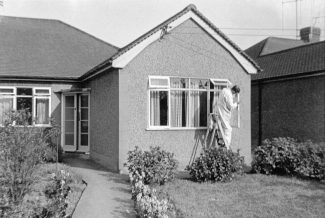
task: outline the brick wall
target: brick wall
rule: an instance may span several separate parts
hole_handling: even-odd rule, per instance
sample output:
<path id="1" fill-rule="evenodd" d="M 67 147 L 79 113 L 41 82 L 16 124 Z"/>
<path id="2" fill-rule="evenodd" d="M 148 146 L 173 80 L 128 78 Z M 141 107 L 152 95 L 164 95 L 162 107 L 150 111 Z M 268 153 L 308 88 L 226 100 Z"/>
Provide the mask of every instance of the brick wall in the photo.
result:
<path id="1" fill-rule="evenodd" d="M 276 137 L 292 137 L 301 140 L 305 140 L 309 139 L 318 142 L 324 142 L 325 140 L 324 118 L 325 114 L 325 75 L 319 76 L 304 78 L 264 83 L 261 86 L 261 120 L 259 120 L 258 111 L 258 84 L 252 84 L 252 141 L 254 146 L 257 145 L 258 139 L 258 135 L 261 134 L 261 139 Z M 258 127 L 259 121 L 262 128 L 260 131 Z"/>

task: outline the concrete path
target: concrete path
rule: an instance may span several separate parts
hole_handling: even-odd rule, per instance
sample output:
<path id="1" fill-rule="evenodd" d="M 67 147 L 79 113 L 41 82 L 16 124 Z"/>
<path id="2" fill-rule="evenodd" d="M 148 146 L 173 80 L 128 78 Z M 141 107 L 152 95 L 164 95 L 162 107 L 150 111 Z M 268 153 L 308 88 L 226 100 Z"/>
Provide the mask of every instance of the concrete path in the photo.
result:
<path id="1" fill-rule="evenodd" d="M 79 202 L 73 215 L 73 218 L 104 218 L 127 217 L 135 217 L 135 213 L 133 207 L 133 202 L 131 199 L 131 192 L 127 176 L 109 172 L 89 159 L 87 155 L 66 155 L 63 162 L 72 167 L 86 182 L 87 186 Z"/>

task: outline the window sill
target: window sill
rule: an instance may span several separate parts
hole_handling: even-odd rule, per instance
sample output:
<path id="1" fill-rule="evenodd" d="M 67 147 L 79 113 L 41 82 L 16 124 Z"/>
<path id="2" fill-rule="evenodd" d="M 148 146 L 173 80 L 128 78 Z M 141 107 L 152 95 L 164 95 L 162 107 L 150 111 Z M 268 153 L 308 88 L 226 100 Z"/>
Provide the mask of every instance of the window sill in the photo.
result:
<path id="1" fill-rule="evenodd" d="M 149 127 L 145 129 L 147 130 L 145 131 L 176 131 L 174 130 L 179 131 L 195 130 L 205 130 L 208 128 L 206 127 L 187 127 L 183 128 L 182 126 L 182 128 L 170 127 Z"/>

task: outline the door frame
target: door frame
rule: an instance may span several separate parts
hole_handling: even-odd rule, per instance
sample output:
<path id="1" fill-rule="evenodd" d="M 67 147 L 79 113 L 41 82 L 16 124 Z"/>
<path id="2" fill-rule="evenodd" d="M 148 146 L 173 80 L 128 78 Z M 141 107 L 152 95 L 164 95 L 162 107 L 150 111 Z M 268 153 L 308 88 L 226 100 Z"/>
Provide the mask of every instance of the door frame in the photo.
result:
<path id="1" fill-rule="evenodd" d="M 84 92 L 80 91 L 82 92 L 67 92 L 61 93 L 61 145 L 64 152 L 68 151 L 69 152 L 84 152 L 89 153 L 90 149 L 90 92 L 88 91 Z M 80 106 L 77 99 L 78 99 L 80 95 L 88 95 L 88 149 L 84 150 L 76 149 L 81 146 L 80 145 L 80 127 L 78 131 L 77 125 L 78 126 L 79 126 L 79 122 L 77 119 L 77 114 L 78 114 L 80 110 L 79 106 Z M 65 100 L 65 96 L 74 96 L 74 103 L 75 107 L 74 114 L 74 145 L 75 143 L 74 148 L 70 149 L 67 149 L 65 143 L 65 104 L 66 104 Z M 78 141 L 79 145 L 76 145 Z M 77 138 L 78 136 L 78 140 L 77 142 Z"/>
<path id="2" fill-rule="evenodd" d="M 77 104 L 78 102 L 77 109 L 77 113 L 79 113 L 79 120 L 76 120 L 78 127 L 77 135 L 78 139 L 78 143 L 77 148 L 78 146 L 78 151 L 85 152 L 89 152 L 90 148 L 90 113 L 90 94 L 88 93 L 79 93 L 79 95 L 76 95 L 78 99 Z M 86 149 L 80 149 L 85 147 L 87 146 L 83 146 L 82 148 L 81 141 L 81 106 L 81 96 L 83 95 L 87 95 L 88 97 L 88 108 L 87 106 L 88 112 L 88 121 L 87 119 L 88 125 L 88 134 L 87 132 L 88 138 L 88 145 Z"/>

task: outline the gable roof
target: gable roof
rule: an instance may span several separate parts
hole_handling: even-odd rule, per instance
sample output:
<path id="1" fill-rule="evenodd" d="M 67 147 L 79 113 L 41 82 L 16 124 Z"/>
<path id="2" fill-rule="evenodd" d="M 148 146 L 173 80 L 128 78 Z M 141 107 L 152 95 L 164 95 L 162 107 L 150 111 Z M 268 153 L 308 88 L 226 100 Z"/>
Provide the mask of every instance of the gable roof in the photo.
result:
<path id="1" fill-rule="evenodd" d="M 322 41 L 313 43 L 309 43 L 298 46 L 280 50 L 275 52 L 262 55 L 258 52 L 263 50 L 263 44 L 265 47 L 265 40 L 264 40 L 247 49 L 246 52 L 253 57 L 255 57 L 255 61 L 260 65 L 263 70 L 264 71 L 252 76 L 252 80 L 257 80 L 268 79 L 291 76 L 295 76 L 305 74 L 309 74 L 321 72 L 325 73 L 325 41 Z"/>
<path id="2" fill-rule="evenodd" d="M 255 73 L 260 70 L 260 69 L 256 62 L 252 59 L 242 50 L 223 33 L 212 23 L 202 14 L 197 10 L 195 5 L 191 4 L 178 13 L 160 24 L 146 33 L 142 35 L 121 49 L 115 54 L 111 57 L 94 68 L 81 77 L 81 79 L 85 80 L 101 72 L 104 68 L 111 67 L 122 68 L 128 63 L 148 45 L 159 38 L 162 31 L 169 31 L 174 28 L 187 19 L 193 19 L 200 25 L 204 27 L 208 34 L 209 34 L 224 46 L 242 66 L 248 73 Z"/>
<path id="3" fill-rule="evenodd" d="M 88 71 L 94 66 L 100 63 L 117 52 L 118 48 L 84 32 L 58 20 L 13 17 L 5 16 L 0 16 L 0 78 L 21 78 L 62 79 L 75 80 Z"/>

